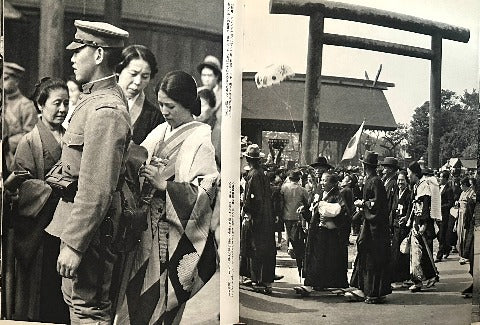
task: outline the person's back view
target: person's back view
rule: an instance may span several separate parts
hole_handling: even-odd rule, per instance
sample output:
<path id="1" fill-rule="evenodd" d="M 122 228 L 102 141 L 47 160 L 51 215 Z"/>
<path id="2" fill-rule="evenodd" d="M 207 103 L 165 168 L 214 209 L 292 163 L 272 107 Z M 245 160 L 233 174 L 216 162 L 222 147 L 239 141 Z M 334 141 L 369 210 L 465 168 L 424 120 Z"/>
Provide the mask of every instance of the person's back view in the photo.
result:
<path id="1" fill-rule="evenodd" d="M 288 243 L 289 247 L 288 251 L 292 258 L 295 258 L 297 262 L 297 266 L 299 270 L 302 268 L 304 251 L 304 246 L 303 242 L 298 235 L 299 227 L 301 227 L 299 213 L 297 213 L 298 208 L 302 206 L 307 206 L 308 202 L 308 193 L 306 189 L 300 186 L 299 182 L 301 177 L 299 171 L 292 171 L 289 176 L 287 182 L 282 185 L 281 191 L 284 203 L 284 218 Z"/>

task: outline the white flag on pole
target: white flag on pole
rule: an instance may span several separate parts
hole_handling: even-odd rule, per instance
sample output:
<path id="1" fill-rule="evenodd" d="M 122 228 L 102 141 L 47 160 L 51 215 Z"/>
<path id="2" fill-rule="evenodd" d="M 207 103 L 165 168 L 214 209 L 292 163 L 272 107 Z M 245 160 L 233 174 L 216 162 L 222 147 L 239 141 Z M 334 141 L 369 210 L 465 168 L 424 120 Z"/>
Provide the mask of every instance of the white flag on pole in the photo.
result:
<path id="1" fill-rule="evenodd" d="M 355 134 L 350 140 L 348 143 L 343 155 L 342 160 L 343 161 L 344 160 L 351 159 L 355 157 L 360 140 L 364 125 L 365 121 L 363 121 L 360 127 Z"/>

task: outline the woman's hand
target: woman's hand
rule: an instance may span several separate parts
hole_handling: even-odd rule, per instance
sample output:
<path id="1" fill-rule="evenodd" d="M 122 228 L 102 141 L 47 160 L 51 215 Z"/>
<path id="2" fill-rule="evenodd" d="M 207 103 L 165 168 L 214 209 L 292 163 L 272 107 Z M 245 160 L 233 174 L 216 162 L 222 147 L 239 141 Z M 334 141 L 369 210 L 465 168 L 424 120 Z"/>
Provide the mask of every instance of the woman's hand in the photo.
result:
<path id="1" fill-rule="evenodd" d="M 150 165 L 145 165 L 140 168 L 139 175 L 149 181 L 154 188 L 161 191 L 165 191 L 167 186 L 167 181 L 164 179 L 162 179 L 160 174 L 158 170 L 158 167 Z"/>

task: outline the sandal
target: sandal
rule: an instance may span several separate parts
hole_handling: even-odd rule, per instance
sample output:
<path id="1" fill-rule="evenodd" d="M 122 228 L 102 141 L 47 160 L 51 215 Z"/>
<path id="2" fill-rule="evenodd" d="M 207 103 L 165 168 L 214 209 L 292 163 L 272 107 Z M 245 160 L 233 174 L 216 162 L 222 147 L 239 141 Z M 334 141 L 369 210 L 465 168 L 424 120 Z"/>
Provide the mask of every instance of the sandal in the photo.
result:
<path id="1" fill-rule="evenodd" d="M 434 284 L 439 281 L 437 279 L 435 276 L 434 278 L 432 278 L 428 280 L 427 281 L 426 285 L 425 286 L 426 288 L 430 288 L 436 285 Z"/>
<path id="2" fill-rule="evenodd" d="M 253 290 L 258 293 L 269 294 L 273 293 L 272 292 L 272 288 L 264 285 L 258 284 L 253 286 Z"/>
<path id="3" fill-rule="evenodd" d="M 356 292 L 355 293 L 356 289 L 355 291 L 346 292 L 344 296 L 346 297 L 348 301 L 353 302 L 358 302 L 365 301 L 365 297 L 361 295 Z"/>
<path id="4" fill-rule="evenodd" d="M 409 289 L 412 293 L 415 292 L 420 292 L 422 289 L 422 285 L 415 285 L 415 284 L 411 286 L 410 285 Z"/>
<path id="5" fill-rule="evenodd" d="M 382 297 L 367 297 L 364 301 L 365 303 L 370 304 L 381 304 L 385 302 L 386 298 L 385 296 L 380 296 Z"/>
<path id="6" fill-rule="evenodd" d="M 311 292 L 307 287 L 303 286 L 298 286 L 293 288 L 295 290 L 296 294 L 300 294 L 302 297 L 306 297 L 310 295 L 311 293 Z"/>

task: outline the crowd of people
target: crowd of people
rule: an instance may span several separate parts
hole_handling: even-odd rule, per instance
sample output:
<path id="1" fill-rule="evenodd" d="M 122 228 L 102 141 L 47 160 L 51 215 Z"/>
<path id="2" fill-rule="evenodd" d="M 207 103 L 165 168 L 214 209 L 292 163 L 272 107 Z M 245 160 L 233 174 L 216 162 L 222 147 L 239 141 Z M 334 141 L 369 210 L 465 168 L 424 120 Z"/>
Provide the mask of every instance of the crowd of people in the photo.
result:
<path id="1" fill-rule="evenodd" d="M 440 279 L 436 265 L 453 253 L 459 253 L 459 264 L 470 263 L 470 272 L 473 276 L 473 240 L 476 193 L 475 177 L 458 169 L 435 171 L 420 165 L 418 161 L 412 161 L 405 170 L 400 168 L 398 158 L 386 157 L 380 162 L 376 152 L 367 151 L 361 160 L 362 168 L 336 168 L 328 163 L 325 157 L 319 156 L 312 165 L 290 169 L 261 163 L 263 155 L 257 145 L 251 144 L 243 154 L 248 165 L 242 175 L 242 205 L 241 256 L 240 265 L 241 285 L 250 286 L 257 292 L 272 293 L 272 283 L 281 276 L 275 275 L 275 251 L 281 248 L 282 232 L 286 233 L 287 251 L 296 262 L 299 276 L 303 284 L 293 288 L 300 296 L 309 296 L 312 292 L 329 290 L 345 296 L 349 301 L 363 301 L 367 303 L 383 303 L 392 291 L 407 287 L 412 293 L 434 286 Z M 356 245 L 353 272 L 348 280 L 349 245 L 354 245 L 351 239 L 356 237 Z M 461 293 L 466 297 L 471 296 L 473 284 Z M 434 240 L 438 240 L 438 251 L 434 254 Z"/>
<path id="2" fill-rule="evenodd" d="M 4 316 L 9 319 L 56 323 L 71 323 L 120 324 L 179 324 L 186 301 L 202 288 L 215 272 L 218 264 L 217 257 L 219 216 L 221 92 L 221 65 L 219 59 L 209 55 L 197 68 L 204 86 L 198 87 L 194 77 L 180 70 L 167 73 L 155 87 L 156 103 L 149 102 L 144 91 L 158 71 L 155 55 L 146 46 L 134 44 L 124 47 L 130 33 L 111 24 L 76 20 L 76 38 L 66 47 L 70 52 L 74 75 L 66 80 L 47 77 L 40 80 L 30 99 L 20 93 L 19 86 L 26 69 L 13 62 L 3 62 L 5 100 L 3 111 L 5 122 L 3 127 L 4 229 L 3 243 L 5 268 L 3 292 Z"/>

